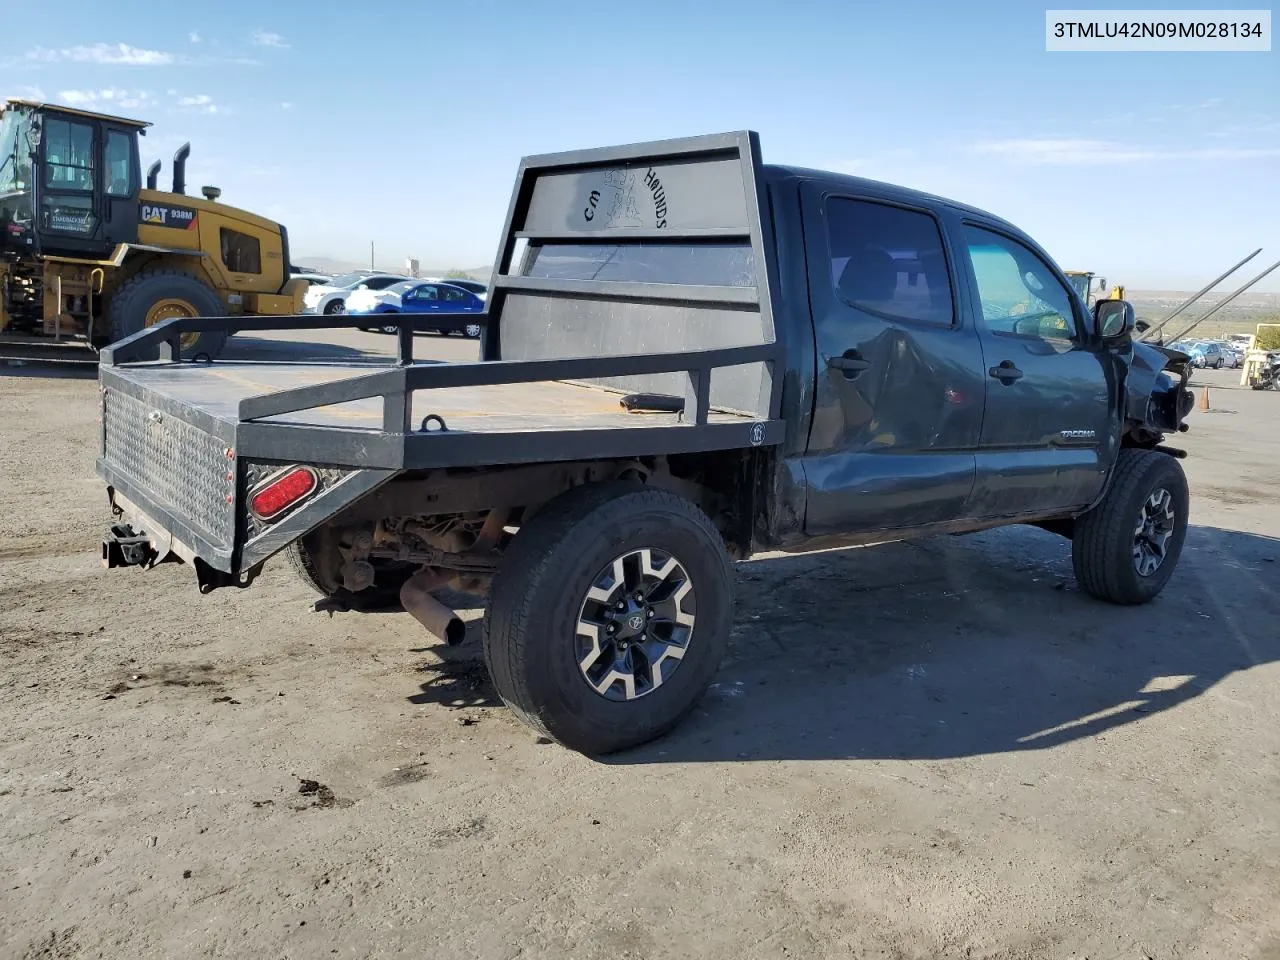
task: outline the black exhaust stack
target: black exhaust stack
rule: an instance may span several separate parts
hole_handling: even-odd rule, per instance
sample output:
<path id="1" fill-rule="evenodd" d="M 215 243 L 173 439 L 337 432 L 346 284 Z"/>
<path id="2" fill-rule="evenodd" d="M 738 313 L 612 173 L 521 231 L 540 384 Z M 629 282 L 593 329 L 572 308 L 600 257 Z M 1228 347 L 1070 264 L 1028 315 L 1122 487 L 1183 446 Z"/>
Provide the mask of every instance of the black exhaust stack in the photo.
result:
<path id="1" fill-rule="evenodd" d="M 147 190 L 157 190 L 158 178 L 162 166 L 161 161 L 157 160 L 148 168 L 146 183 Z"/>
<path id="2" fill-rule="evenodd" d="M 175 153 L 173 159 L 173 170 L 172 193 L 177 194 L 185 194 L 185 165 L 191 150 L 191 145 L 187 141 Z"/>

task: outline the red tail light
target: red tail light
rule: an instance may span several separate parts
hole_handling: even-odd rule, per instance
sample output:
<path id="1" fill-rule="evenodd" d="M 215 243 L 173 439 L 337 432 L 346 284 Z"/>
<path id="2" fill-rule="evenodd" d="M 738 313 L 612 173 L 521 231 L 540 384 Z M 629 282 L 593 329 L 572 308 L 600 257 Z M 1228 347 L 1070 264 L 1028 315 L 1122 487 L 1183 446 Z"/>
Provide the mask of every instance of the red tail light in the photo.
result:
<path id="1" fill-rule="evenodd" d="M 250 496 L 250 511 L 260 520 L 270 520 L 312 494 L 318 488 L 318 479 L 311 467 L 297 466 L 288 469 L 274 477 Z"/>

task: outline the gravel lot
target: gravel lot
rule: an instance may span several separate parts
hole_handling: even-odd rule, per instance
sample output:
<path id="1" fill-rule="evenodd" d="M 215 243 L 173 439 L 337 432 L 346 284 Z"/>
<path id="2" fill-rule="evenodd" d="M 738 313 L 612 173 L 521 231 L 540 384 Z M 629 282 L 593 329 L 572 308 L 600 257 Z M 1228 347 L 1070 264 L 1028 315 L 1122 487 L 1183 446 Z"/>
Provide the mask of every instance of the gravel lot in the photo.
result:
<path id="1" fill-rule="evenodd" d="M 0 956 L 5 958 L 176 957 L 655 958 L 1280 958 L 1280 395 L 1232 388 L 1238 371 L 1207 372 L 1212 410 L 1195 412 L 1186 437 L 1195 524 L 1178 574 L 1161 600 L 1141 610 L 1104 607 L 1076 591 L 1066 542 L 1029 528 L 755 562 L 740 567 L 741 601 L 731 654 L 703 707 L 671 737 L 601 763 L 539 741 L 495 704 L 475 638 L 444 652 L 408 617 L 313 614 L 310 593 L 277 563 L 250 590 L 198 595 L 190 570 L 170 564 L 148 573 L 101 570 L 98 545 L 108 518 L 94 466 L 96 381 L 28 367 L 1 369 L 0 530 Z M 474 356 L 471 342 L 421 338 L 421 354 Z M 312 353 L 386 349 L 390 338 L 350 334 L 344 348 L 310 346 Z"/>

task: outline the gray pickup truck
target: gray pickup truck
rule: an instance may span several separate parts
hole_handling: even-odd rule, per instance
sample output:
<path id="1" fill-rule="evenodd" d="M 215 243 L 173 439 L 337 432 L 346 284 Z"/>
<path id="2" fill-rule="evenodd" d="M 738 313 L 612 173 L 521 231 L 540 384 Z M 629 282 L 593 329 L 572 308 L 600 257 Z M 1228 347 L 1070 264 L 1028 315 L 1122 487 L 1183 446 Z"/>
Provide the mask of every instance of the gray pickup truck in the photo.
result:
<path id="1" fill-rule="evenodd" d="M 1135 342 L 1132 307 L 1115 299 L 1087 308 L 1053 260 L 1021 230 L 981 210 L 899 187 L 820 171 L 762 164 L 757 135 L 743 132 L 525 158 L 519 169 L 496 261 L 478 363 L 414 362 L 412 329 L 401 327 L 395 361 L 282 363 L 182 357 L 183 333 L 355 325 L 354 318 L 191 318 L 168 321 L 102 351 L 100 461 L 114 520 L 102 551 L 107 567 L 186 562 L 202 590 L 249 586 L 268 559 L 285 558 L 318 593 L 320 611 L 406 610 L 447 644 L 464 638 L 458 608 L 484 605 L 484 654 L 498 694 L 533 727 L 574 750 L 602 754 L 645 742 L 675 727 L 707 689 L 725 653 L 734 612 L 733 562 L 763 551 L 796 551 L 1030 523 L 1070 539 L 1076 579 L 1089 595 L 1122 605 L 1152 600 L 1174 572 L 1188 524 L 1188 490 L 1177 450 L 1164 445 L 1193 406 L 1185 355 Z"/>

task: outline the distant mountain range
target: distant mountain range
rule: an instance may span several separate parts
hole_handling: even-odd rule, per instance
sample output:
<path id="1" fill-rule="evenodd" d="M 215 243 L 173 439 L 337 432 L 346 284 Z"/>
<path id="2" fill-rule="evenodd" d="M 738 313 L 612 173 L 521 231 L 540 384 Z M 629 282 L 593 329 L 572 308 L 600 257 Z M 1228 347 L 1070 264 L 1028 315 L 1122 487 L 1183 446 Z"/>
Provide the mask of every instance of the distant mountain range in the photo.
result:
<path id="1" fill-rule="evenodd" d="M 368 261 L 358 262 L 339 259 L 321 255 L 295 255 L 291 257 L 295 268 L 333 275 L 337 275 L 371 268 Z M 452 266 L 443 267 L 423 265 L 419 269 L 419 276 L 443 276 L 452 270 L 462 270 L 470 277 L 485 282 L 489 280 L 492 269 L 491 265 L 476 267 Z M 380 257 L 376 262 L 375 269 L 397 274 L 405 272 L 405 259 L 390 261 Z"/>

